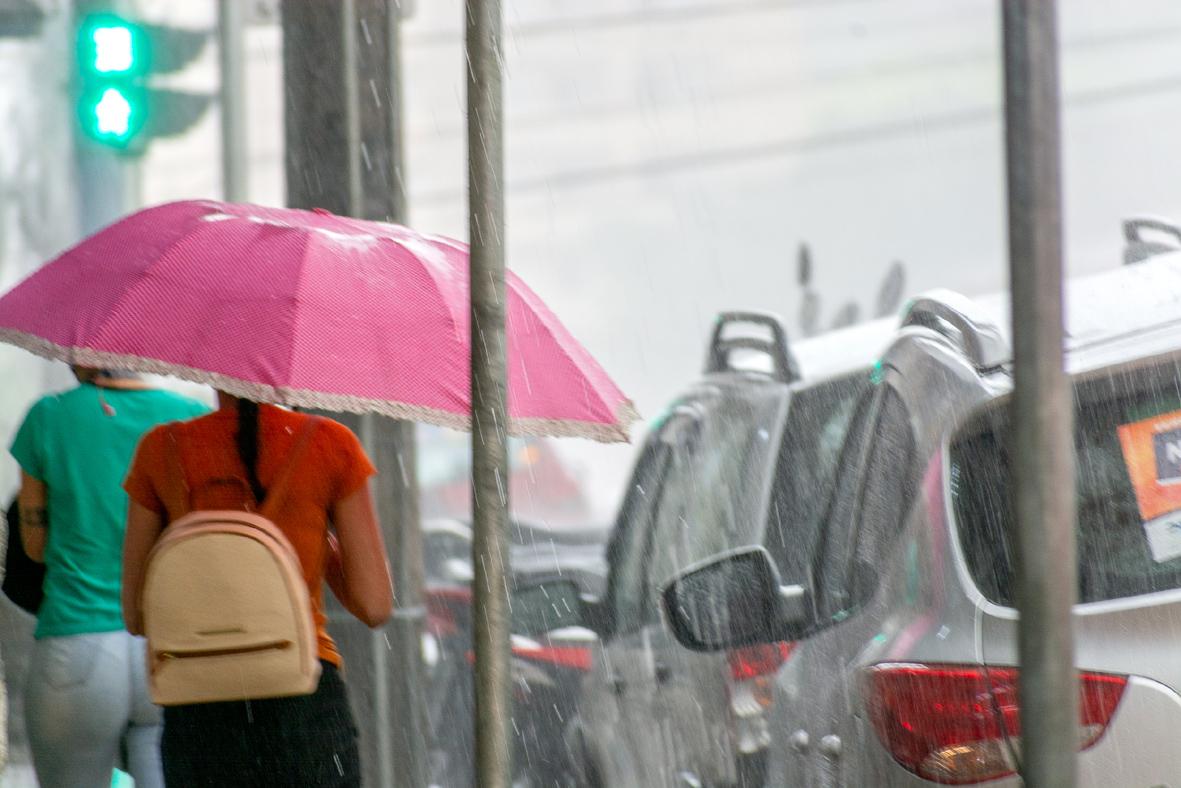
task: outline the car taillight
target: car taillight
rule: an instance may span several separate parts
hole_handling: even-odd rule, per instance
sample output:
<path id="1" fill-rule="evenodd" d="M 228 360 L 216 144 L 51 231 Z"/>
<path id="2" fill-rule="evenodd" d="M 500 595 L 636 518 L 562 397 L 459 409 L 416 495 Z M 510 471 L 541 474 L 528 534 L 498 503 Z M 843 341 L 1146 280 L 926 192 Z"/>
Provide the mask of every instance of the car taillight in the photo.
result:
<path id="1" fill-rule="evenodd" d="M 733 649 L 727 654 L 731 677 L 734 681 L 743 681 L 774 673 L 784 664 L 790 655 L 793 644 L 786 642 L 760 644 Z"/>
<path id="2" fill-rule="evenodd" d="M 470 589 L 458 587 L 435 587 L 427 589 L 424 595 L 424 601 L 426 609 L 426 630 L 440 639 L 459 633 L 460 627 L 459 611 L 470 611 L 471 595 Z"/>
<path id="3" fill-rule="evenodd" d="M 880 740 L 903 767 L 925 779 L 942 784 L 969 784 L 997 778 L 1015 773 L 1012 751 L 1019 742 L 1020 726 L 1017 689 L 1018 669 L 966 665 L 883 664 L 867 669 L 866 694 L 870 717 Z M 1128 677 L 1097 673 L 1081 673 L 1079 677 L 1080 697 L 1080 749 L 1087 749 L 1100 739 L 1120 702 Z"/>
<path id="4" fill-rule="evenodd" d="M 742 753 L 748 754 L 764 750 L 771 740 L 765 714 L 773 703 L 775 675 L 780 667 L 787 661 L 794 646 L 786 642 L 760 644 L 733 649 L 726 653 L 730 680 L 728 684 L 730 704 L 734 726 L 731 733 L 736 749 Z"/>
<path id="5" fill-rule="evenodd" d="M 556 646 L 528 645 L 512 644 L 511 649 L 512 656 L 536 663 L 546 663 L 561 667 L 574 669 L 583 672 L 587 672 L 591 669 L 593 657 L 590 648 L 586 646 Z M 467 662 L 474 665 L 475 661 L 474 651 L 469 649 L 465 655 Z"/>
<path id="6" fill-rule="evenodd" d="M 591 649 L 587 646 L 573 646 L 569 645 L 557 646 L 524 646 L 512 645 L 512 655 L 535 662 L 547 663 L 566 668 L 570 668 L 583 672 L 587 672 L 591 669 L 592 663 Z"/>

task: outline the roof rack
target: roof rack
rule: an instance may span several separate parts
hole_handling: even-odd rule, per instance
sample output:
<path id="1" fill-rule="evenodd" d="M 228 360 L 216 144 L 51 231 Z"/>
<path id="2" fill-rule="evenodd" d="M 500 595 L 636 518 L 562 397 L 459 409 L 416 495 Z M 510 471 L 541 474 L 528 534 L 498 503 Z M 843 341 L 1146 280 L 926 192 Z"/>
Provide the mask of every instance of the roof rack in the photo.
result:
<path id="1" fill-rule="evenodd" d="M 999 328 L 973 301 L 958 293 L 948 290 L 933 290 L 915 298 L 905 307 L 900 326 L 922 326 L 934 331 L 952 342 L 978 370 L 996 369 L 1011 359 L 1012 353 Z"/>
<path id="2" fill-rule="evenodd" d="M 773 363 L 773 377 L 785 383 L 793 383 L 801 378 L 797 361 L 790 349 L 785 328 L 778 316 L 770 313 L 747 311 L 721 312 L 716 319 L 709 346 L 705 368 L 706 374 L 743 371 L 730 363 L 730 352 L 741 349 L 765 353 Z M 760 326 L 769 330 L 770 338 L 763 338 L 746 335 L 725 337 L 724 332 L 728 326 L 743 324 Z"/>
<path id="3" fill-rule="evenodd" d="M 1181 251 L 1181 227 L 1164 219 L 1152 217 L 1138 217 L 1125 220 L 1123 226 L 1126 243 L 1124 251 L 1124 265 L 1134 264 L 1159 254 Z M 1170 242 L 1143 238 L 1145 229 L 1172 237 Z"/>

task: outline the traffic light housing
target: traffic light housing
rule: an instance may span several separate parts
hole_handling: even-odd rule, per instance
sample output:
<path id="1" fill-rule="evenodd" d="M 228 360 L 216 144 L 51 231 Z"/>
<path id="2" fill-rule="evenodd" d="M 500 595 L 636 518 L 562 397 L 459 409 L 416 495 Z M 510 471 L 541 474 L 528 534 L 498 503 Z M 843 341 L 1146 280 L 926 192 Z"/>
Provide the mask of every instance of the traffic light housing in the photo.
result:
<path id="1" fill-rule="evenodd" d="M 115 14 L 97 13 L 85 16 L 78 25 L 77 48 L 79 121 L 82 134 L 98 143 L 130 154 L 141 153 L 151 138 L 178 134 L 188 129 L 200 119 L 211 100 L 210 95 L 154 87 L 150 83 L 152 75 L 180 70 L 199 55 L 209 36 L 205 31 L 188 30 L 136 23 Z"/>
<path id="2" fill-rule="evenodd" d="M 78 31 L 77 61 L 81 85 L 79 103 L 79 118 L 83 132 L 95 141 L 117 148 L 125 148 L 143 128 L 146 112 L 144 92 L 138 81 L 147 71 L 149 43 L 142 28 L 117 16 L 109 14 L 96 14 L 84 17 Z"/>

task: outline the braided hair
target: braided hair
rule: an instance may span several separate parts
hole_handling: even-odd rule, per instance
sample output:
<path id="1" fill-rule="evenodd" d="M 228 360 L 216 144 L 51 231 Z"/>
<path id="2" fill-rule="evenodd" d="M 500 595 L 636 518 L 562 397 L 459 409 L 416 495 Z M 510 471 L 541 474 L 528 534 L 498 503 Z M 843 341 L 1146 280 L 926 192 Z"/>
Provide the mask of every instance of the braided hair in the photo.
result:
<path id="1" fill-rule="evenodd" d="M 238 453 L 246 470 L 248 482 L 257 503 L 261 504 L 265 498 L 266 492 L 258 478 L 257 474 L 259 419 L 259 407 L 257 403 L 246 399 L 239 399 L 237 403 L 237 427 L 236 442 Z"/>

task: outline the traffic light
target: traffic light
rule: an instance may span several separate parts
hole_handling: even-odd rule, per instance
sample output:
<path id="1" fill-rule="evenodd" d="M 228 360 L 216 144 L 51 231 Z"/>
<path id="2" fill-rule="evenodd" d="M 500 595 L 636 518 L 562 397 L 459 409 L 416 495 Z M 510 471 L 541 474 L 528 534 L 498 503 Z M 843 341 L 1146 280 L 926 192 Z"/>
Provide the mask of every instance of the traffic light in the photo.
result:
<path id="1" fill-rule="evenodd" d="M 87 16 L 79 27 L 77 60 L 81 82 L 79 111 L 83 132 L 96 141 L 118 148 L 125 148 L 143 127 L 146 114 L 144 91 L 138 82 L 147 69 L 148 43 L 143 29 L 117 16 L 104 14 Z"/>
<path id="2" fill-rule="evenodd" d="M 85 16 L 78 27 L 77 47 L 79 120 L 83 134 L 99 143 L 129 153 L 141 153 L 151 138 L 178 134 L 196 123 L 210 103 L 210 95 L 155 87 L 149 83 L 153 75 L 179 70 L 199 55 L 209 36 L 206 32 L 135 23 L 115 14 L 99 13 Z"/>

